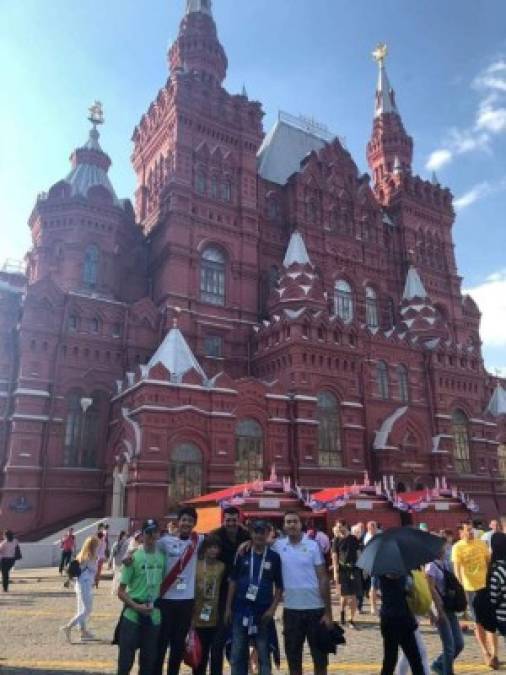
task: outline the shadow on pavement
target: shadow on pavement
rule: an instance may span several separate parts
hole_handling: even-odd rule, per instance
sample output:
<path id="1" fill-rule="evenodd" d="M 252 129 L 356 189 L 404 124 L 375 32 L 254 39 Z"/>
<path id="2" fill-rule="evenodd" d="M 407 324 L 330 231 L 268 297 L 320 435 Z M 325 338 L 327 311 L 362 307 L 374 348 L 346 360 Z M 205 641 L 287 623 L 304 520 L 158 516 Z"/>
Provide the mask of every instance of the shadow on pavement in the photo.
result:
<path id="1" fill-rule="evenodd" d="M 36 668 L 16 667 L 2 666 L 1 661 L 0 662 L 0 674 L 3 675 L 82 675 L 84 671 L 72 670 L 57 670 Z M 86 670 L 84 675 L 104 675 L 104 670 Z"/>

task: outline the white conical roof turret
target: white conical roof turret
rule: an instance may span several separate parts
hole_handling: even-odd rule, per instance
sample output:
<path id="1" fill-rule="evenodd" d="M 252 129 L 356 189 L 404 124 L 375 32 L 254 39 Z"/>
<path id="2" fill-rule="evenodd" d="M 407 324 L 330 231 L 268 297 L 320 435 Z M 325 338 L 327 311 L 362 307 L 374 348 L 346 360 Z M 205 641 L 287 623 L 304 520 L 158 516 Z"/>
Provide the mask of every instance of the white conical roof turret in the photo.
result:
<path id="1" fill-rule="evenodd" d="M 419 298 L 423 299 L 428 297 L 427 293 L 416 268 L 412 265 L 408 271 L 403 296 L 403 300 L 412 300 L 415 298 Z"/>
<path id="2" fill-rule="evenodd" d="M 486 411 L 495 417 L 498 417 L 502 415 L 506 415 L 506 391 L 501 384 L 498 383 L 493 393 L 489 403 L 487 407 Z"/>
<path id="3" fill-rule="evenodd" d="M 289 244 L 284 258 L 283 265 L 285 268 L 289 268 L 293 264 L 297 263 L 303 265 L 308 264 L 312 266 L 302 235 L 299 231 L 294 231 L 291 236 Z"/>
<path id="4" fill-rule="evenodd" d="M 176 320 L 175 325 L 166 335 L 164 339 L 150 360 L 147 365 L 148 370 L 160 363 L 169 371 L 172 377 L 179 380 L 189 371 L 193 369 L 198 372 L 203 379 L 207 381 L 207 376 L 194 355 L 183 335 L 177 326 Z"/>
<path id="5" fill-rule="evenodd" d="M 186 15 L 194 12 L 201 12 L 212 16 L 212 4 L 211 0 L 187 0 L 186 7 Z"/>

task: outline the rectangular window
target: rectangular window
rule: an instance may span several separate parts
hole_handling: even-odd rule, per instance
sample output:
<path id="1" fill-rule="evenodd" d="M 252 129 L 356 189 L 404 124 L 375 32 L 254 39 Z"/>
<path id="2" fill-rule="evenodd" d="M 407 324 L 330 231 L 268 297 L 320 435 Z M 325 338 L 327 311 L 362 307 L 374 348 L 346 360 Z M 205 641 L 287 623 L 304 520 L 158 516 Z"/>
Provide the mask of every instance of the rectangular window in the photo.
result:
<path id="1" fill-rule="evenodd" d="M 223 357 L 223 337 L 214 335 L 209 335 L 204 337 L 204 351 L 206 356 L 210 357 L 219 358 Z"/>

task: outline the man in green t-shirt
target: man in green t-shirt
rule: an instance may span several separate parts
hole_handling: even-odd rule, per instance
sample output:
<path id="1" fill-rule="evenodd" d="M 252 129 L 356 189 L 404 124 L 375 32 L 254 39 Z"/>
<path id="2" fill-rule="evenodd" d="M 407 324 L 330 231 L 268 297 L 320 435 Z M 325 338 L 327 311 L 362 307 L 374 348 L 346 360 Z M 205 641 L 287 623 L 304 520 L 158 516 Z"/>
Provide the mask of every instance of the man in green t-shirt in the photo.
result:
<path id="1" fill-rule="evenodd" d="M 136 650 L 139 649 L 139 675 L 151 675 L 156 658 L 158 638 L 161 618 L 159 610 L 154 607 L 154 602 L 158 597 L 165 570 L 165 557 L 157 548 L 156 544 L 159 537 L 159 529 L 156 520 L 148 520 L 142 525 L 143 545 L 132 554 L 130 565 L 124 566 L 121 575 L 118 596 L 125 606 L 121 622 L 119 637 L 118 675 L 128 675 L 134 663 Z"/>

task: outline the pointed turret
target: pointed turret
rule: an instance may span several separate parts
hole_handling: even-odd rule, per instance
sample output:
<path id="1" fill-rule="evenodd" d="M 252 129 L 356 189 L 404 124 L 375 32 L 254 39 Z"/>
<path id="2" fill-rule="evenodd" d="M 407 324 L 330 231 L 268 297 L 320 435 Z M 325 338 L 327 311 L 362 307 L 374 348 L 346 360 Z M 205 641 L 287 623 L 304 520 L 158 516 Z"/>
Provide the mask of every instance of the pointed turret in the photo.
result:
<path id="1" fill-rule="evenodd" d="M 444 324 L 441 316 L 434 306 L 428 294 L 417 270 L 414 266 L 410 266 L 407 275 L 400 310 L 400 321 L 396 331 L 401 334 L 408 334 L 417 341 L 425 343 L 434 340 L 448 338 L 448 328 Z"/>
<path id="2" fill-rule="evenodd" d="M 187 373 L 192 370 L 196 371 L 203 381 L 207 381 L 207 376 L 197 360 L 186 340 L 177 326 L 177 319 L 175 319 L 173 327 L 169 331 L 160 345 L 147 364 L 147 373 L 153 368 L 160 364 L 169 371 L 172 381 L 180 382 Z"/>
<path id="3" fill-rule="evenodd" d="M 182 73 L 199 75 L 202 80 L 211 84 L 220 84 L 225 80 L 228 64 L 226 54 L 218 38 L 216 27 L 212 13 L 211 0 L 187 0 L 185 15 L 181 23 L 178 37 L 170 49 L 168 55 L 168 61 L 171 74 Z"/>
<path id="4" fill-rule="evenodd" d="M 495 417 L 506 415 L 506 391 L 500 383 L 498 382 L 487 407 L 485 411 Z"/>
<path id="5" fill-rule="evenodd" d="M 321 309 L 325 308 L 326 304 L 321 280 L 315 272 L 314 267 L 310 259 L 302 234 L 298 231 L 294 231 L 291 236 L 283 262 L 284 272 L 281 277 L 277 288 L 274 289 L 269 300 L 269 307 L 272 313 L 276 313 L 284 309 L 300 309 L 304 308 Z"/>
<path id="6" fill-rule="evenodd" d="M 378 82 L 375 97 L 375 107 L 372 137 L 367 147 L 367 158 L 374 178 L 375 186 L 379 185 L 384 179 L 393 174 L 398 176 L 403 172 L 410 172 L 413 152 L 413 140 L 405 131 L 397 105 L 394 90 L 390 83 L 385 64 L 386 57 L 388 52 L 385 44 L 380 44 L 372 54 L 379 67 Z"/>

